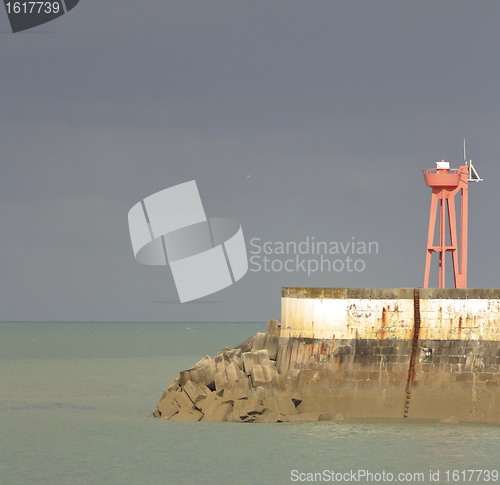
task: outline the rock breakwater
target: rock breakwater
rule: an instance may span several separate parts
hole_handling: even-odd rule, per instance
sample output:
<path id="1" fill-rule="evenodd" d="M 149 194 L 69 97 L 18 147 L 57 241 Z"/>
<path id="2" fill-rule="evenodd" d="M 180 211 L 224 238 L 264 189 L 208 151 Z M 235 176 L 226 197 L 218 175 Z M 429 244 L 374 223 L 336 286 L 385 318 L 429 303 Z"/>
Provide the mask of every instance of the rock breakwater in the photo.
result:
<path id="1" fill-rule="evenodd" d="M 223 349 L 214 357 L 206 356 L 187 370 L 182 371 L 174 381 L 164 392 L 155 410 L 150 416 L 162 419 L 182 421 L 199 421 L 260 422 L 272 423 L 294 421 L 314 421 L 331 418 L 329 414 L 320 412 L 308 413 L 301 412 L 302 397 L 298 387 L 298 377 L 285 377 L 277 372 L 276 363 L 280 333 L 280 324 L 275 320 L 269 320 L 266 333 L 259 333 L 232 349 L 228 347 Z"/>

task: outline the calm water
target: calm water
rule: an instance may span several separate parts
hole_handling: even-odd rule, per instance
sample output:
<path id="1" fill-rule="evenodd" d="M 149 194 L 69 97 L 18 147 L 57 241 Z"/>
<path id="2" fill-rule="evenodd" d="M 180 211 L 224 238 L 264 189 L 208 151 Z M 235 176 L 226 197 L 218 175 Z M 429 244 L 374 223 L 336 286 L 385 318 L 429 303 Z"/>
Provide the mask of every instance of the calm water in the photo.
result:
<path id="1" fill-rule="evenodd" d="M 453 480 L 452 470 L 500 470 L 500 427 L 468 424 L 448 425 L 432 422 L 374 421 L 352 421 L 278 424 L 184 423 L 160 421 L 145 417 L 154 410 L 162 392 L 182 368 L 187 368 L 207 354 L 213 355 L 226 345 L 232 347 L 259 331 L 265 331 L 265 323 L 226 324 L 86 323 L 0 323 L 0 484 L 111 484 L 272 484 L 295 483 L 292 478 L 308 478 L 307 473 L 324 473 L 321 478 L 331 478 L 331 472 L 347 474 L 339 483 L 349 483 L 350 471 L 366 470 L 374 474 L 372 479 L 361 478 L 360 483 L 388 483 L 375 473 L 391 474 L 395 482 L 401 472 L 409 483 L 489 483 L 475 473 L 470 482 L 468 473 Z M 440 472 L 438 481 L 429 481 L 429 471 Z M 412 473 L 424 473 L 425 481 L 417 481 Z M 447 482 L 446 469 L 451 471 Z"/>

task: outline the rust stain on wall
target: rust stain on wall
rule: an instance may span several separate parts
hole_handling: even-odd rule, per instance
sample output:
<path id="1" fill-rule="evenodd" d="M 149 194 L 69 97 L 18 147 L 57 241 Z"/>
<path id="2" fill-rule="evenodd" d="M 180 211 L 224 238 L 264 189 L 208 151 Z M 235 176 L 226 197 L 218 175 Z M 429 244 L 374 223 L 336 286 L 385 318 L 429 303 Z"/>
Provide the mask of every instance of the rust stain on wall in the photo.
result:
<path id="1" fill-rule="evenodd" d="M 380 339 L 384 339 L 386 335 L 387 315 L 386 309 L 387 308 L 383 307 L 381 320 L 382 322 L 380 330 L 378 332 L 377 337 Z"/>

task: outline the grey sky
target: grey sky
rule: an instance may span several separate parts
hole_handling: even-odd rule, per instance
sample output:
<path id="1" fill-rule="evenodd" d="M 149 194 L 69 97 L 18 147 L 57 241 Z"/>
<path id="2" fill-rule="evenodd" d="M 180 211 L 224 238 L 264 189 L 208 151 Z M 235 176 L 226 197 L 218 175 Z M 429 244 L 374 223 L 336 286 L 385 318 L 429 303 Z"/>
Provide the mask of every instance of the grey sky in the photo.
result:
<path id="1" fill-rule="evenodd" d="M 500 126 L 500 2 L 490 1 L 277 2 L 81 0 L 75 9 L 56 20 L 24 33 L 10 34 L 6 11 L 0 11 L 0 50 L 2 81 L 0 85 L 0 320 L 80 320 L 257 321 L 280 317 L 280 286 L 422 286 L 430 193 L 420 171 L 445 158 L 456 168 L 462 161 L 462 139 L 466 136 L 468 155 L 485 181 L 470 187 L 469 287 L 499 287 L 500 258 L 497 253 L 500 170 L 499 130 Z M 318 241 L 377 241 L 379 254 L 366 256 L 364 272 L 249 272 L 239 282 L 194 304 L 174 304 L 177 294 L 169 268 L 141 266 L 134 260 L 127 225 L 127 212 L 137 202 L 161 189 L 195 179 L 208 217 L 229 217 L 240 221 L 250 251 L 249 240 L 302 242 L 308 236 Z"/>

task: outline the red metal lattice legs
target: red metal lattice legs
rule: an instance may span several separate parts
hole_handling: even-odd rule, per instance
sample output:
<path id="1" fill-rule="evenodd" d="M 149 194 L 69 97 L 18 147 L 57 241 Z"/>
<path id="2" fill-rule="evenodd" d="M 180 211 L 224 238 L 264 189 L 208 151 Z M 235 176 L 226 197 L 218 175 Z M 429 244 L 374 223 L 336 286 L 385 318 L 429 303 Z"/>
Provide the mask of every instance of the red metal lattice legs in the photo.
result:
<path id="1" fill-rule="evenodd" d="M 446 192 L 444 189 L 441 194 L 440 217 L 440 230 L 439 245 L 440 243 L 439 252 L 439 288 L 445 288 L 445 257 L 446 253 L 445 244 L 445 212 L 446 196 Z"/>
<path id="2" fill-rule="evenodd" d="M 448 193 L 448 213 L 449 227 L 450 245 L 447 250 L 451 251 L 453 268 L 454 279 L 455 287 L 459 289 L 459 269 L 458 262 L 457 239 L 456 218 L 455 201 L 455 197 L 456 191 L 452 191 L 454 192 Z"/>
<path id="3" fill-rule="evenodd" d="M 436 192 L 433 190 L 431 198 L 431 202 L 428 234 L 427 249 L 425 269 L 424 278 L 424 288 L 428 288 L 428 286 L 430 271 L 431 261 L 433 249 L 434 231 L 436 218 L 437 206 L 439 198 Z"/>
<path id="4" fill-rule="evenodd" d="M 459 280 L 456 287 L 459 288 L 467 288 L 467 261 L 468 239 L 468 184 L 466 179 L 462 184 L 461 203 L 461 228 L 460 251 L 460 271 Z"/>

